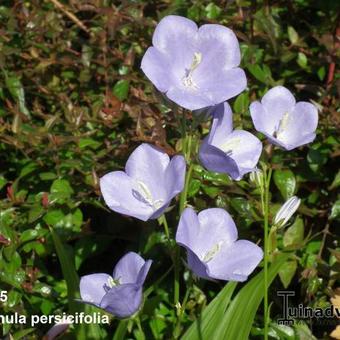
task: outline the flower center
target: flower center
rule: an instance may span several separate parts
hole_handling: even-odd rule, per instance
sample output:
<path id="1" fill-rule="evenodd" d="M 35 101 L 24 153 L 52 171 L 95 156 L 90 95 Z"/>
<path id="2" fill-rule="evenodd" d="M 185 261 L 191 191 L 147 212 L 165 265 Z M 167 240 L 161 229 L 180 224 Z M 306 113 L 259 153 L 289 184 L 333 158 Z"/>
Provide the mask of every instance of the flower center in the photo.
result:
<path id="1" fill-rule="evenodd" d="M 223 243 L 223 241 L 221 241 L 216 244 L 207 252 L 203 258 L 203 262 L 207 263 L 207 262 L 211 261 L 214 257 L 220 250 Z"/>
<path id="2" fill-rule="evenodd" d="M 194 55 L 192 63 L 189 69 L 186 69 L 186 73 L 184 77 L 182 78 L 182 82 L 185 87 L 193 89 L 198 89 L 198 87 L 195 83 L 192 78 L 193 71 L 198 67 L 202 60 L 202 53 L 198 52 L 195 52 Z"/>
<path id="3" fill-rule="evenodd" d="M 278 127 L 274 133 L 277 138 L 280 138 L 280 134 L 282 137 L 282 135 L 287 127 L 290 117 L 289 112 L 285 112 L 282 118 L 279 123 Z"/>
<path id="4" fill-rule="evenodd" d="M 225 152 L 228 156 L 231 156 L 232 154 L 232 150 L 236 148 L 240 145 L 241 139 L 236 137 L 228 140 L 220 146 L 220 149 Z"/>
<path id="5" fill-rule="evenodd" d="M 120 284 L 119 282 L 119 278 L 117 279 L 113 279 L 111 276 L 109 279 L 108 277 L 107 283 L 105 283 L 103 287 L 106 293 L 112 288 L 115 286 L 119 285 Z"/>
<path id="6" fill-rule="evenodd" d="M 137 181 L 138 186 L 138 190 L 133 190 L 133 195 L 135 198 L 151 207 L 155 210 L 158 210 L 163 204 L 164 200 L 160 199 L 156 200 L 154 200 L 152 194 L 150 190 L 145 183 L 139 180 L 140 181 Z"/>

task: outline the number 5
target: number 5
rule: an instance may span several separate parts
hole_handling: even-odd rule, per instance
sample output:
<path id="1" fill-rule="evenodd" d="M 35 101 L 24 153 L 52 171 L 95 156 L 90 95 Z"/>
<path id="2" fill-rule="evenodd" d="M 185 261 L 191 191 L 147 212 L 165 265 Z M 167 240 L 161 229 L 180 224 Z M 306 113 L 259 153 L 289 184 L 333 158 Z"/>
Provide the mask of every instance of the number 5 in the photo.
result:
<path id="1" fill-rule="evenodd" d="M 7 294 L 9 293 L 6 291 L 0 291 L 0 301 L 2 302 L 6 302 L 8 297 Z"/>

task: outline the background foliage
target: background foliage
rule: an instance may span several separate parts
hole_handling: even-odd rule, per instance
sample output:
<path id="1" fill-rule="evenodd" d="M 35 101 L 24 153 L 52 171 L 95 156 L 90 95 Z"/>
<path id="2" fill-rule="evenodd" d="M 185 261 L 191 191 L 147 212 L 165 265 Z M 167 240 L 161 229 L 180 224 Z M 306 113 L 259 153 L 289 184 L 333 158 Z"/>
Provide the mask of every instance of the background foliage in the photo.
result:
<path id="1" fill-rule="evenodd" d="M 337 99 L 340 83 L 335 67 L 339 51 L 338 2 L 330 0 L 250 1 L 110 1 L 106 0 L 70 1 L 5 1 L 0 4 L 0 242 L 0 289 L 9 291 L 9 300 L 1 306 L 1 314 L 53 314 L 80 307 L 73 299 L 77 294 L 77 276 L 95 272 L 111 272 L 114 264 L 128 250 L 138 251 L 146 258 L 154 258 L 154 263 L 146 284 L 148 294 L 140 321 L 147 339 L 166 339 L 182 334 L 204 307 L 223 287 L 224 283 L 197 281 L 190 293 L 185 308 L 176 314 L 171 295 L 172 279 L 171 262 L 164 235 L 156 222 L 144 223 L 108 211 L 99 195 L 98 178 L 110 171 L 122 168 L 130 152 L 141 142 L 150 142 L 173 154 L 181 151 L 175 113 L 165 106 L 139 68 L 143 53 L 150 44 L 153 30 L 160 18 L 168 14 L 177 14 L 189 17 L 199 23 L 220 23 L 232 28 L 240 39 L 242 53 L 242 67 L 247 71 L 248 89 L 231 101 L 234 112 L 234 126 L 253 130 L 248 108 L 250 102 L 261 97 L 271 86 L 283 84 L 295 93 L 299 100 L 311 100 L 319 109 L 320 120 L 317 137 L 312 145 L 288 153 L 276 149 L 271 161 L 274 168 L 273 182 L 271 186 L 271 217 L 286 199 L 296 193 L 303 201 L 296 220 L 279 235 L 279 249 L 296 249 L 296 257 L 285 264 L 273 284 L 271 314 L 273 321 L 281 315 L 281 304 L 275 290 L 287 288 L 296 292 L 295 304 L 317 307 L 327 307 L 339 283 L 340 263 L 339 227 L 340 211 L 339 133 L 340 121 Z M 199 209 L 215 206 L 225 207 L 234 217 L 242 237 L 258 241 L 262 236 L 259 194 L 249 181 L 231 182 L 227 176 L 210 173 L 196 165 L 189 189 L 189 202 Z M 312 320 L 293 328 L 280 328 L 273 322 L 270 334 L 277 339 L 297 339 L 324 338 L 335 328 L 336 322 L 319 324 Z M 75 330 L 79 334 L 110 339 L 143 338 L 136 321 L 113 321 L 109 327 Z M 33 329 L 16 325 L 4 325 L 1 334 L 21 338 L 38 339 L 48 330 L 48 325 Z M 261 335 L 262 313 L 260 309 L 251 332 L 253 339 Z M 176 213 L 170 214 L 170 227 L 173 235 L 177 224 Z M 210 126 L 207 121 L 199 127 L 199 132 L 205 134 Z"/>

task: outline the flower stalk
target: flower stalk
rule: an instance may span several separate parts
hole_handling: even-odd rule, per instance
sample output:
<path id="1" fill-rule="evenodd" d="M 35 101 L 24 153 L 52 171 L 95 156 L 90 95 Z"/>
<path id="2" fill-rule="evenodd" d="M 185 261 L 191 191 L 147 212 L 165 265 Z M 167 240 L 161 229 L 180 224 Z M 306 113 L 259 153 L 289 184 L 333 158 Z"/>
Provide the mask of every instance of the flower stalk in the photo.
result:
<path id="1" fill-rule="evenodd" d="M 267 340 L 268 338 L 269 313 L 268 302 L 268 275 L 269 253 L 269 241 L 270 243 L 269 234 L 269 191 L 272 169 L 267 167 L 266 165 L 263 165 L 263 181 L 261 181 L 260 189 L 261 195 L 261 202 L 262 210 L 264 221 L 264 339 Z"/>

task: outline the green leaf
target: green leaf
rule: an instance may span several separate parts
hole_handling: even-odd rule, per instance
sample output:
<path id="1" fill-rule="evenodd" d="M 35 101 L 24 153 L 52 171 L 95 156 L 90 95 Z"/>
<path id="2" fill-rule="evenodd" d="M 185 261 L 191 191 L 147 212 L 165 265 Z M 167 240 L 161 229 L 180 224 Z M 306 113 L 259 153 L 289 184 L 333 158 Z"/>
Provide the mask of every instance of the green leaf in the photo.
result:
<path id="1" fill-rule="evenodd" d="M 53 180 L 58 176 L 55 173 L 51 172 L 43 172 L 39 174 L 40 179 L 43 181 L 46 181 Z"/>
<path id="2" fill-rule="evenodd" d="M 334 178 L 334 179 L 330 187 L 328 188 L 331 190 L 337 188 L 340 184 L 340 170 L 339 170 Z M 1 177 L 0 180 L 1 182 Z"/>
<path id="3" fill-rule="evenodd" d="M 238 96 L 235 101 L 233 107 L 235 112 L 238 113 L 244 113 L 248 110 L 249 104 L 249 93 L 245 92 L 244 92 Z"/>
<path id="4" fill-rule="evenodd" d="M 220 7 L 219 7 L 215 4 L 212 2 L 205 7 L 205 9 L 206 15 L 208 19 L 217 19 L 219 15 L 220 15 L 222 11 Z"/>
<path id="5" fill-rule="evenodd" d="M 14 76 L 9 76 L 11 77 L 6 77 L 6 85 L 9 91 L 12 96 L 18 103 L 20 111 L 28 117 L 30 117 L 30 113 L 26 106 L 25 101 L 25 96 L 23 87 L 21 83 L 20 79 Z"/>
<path id="6" fill-rule="evenodd" d="M 37 164 L 34 162 L 30 162 L 24 166 L 21 170 L 19 176 L 21 178 L 25 176 L 26 176 L 31 173 L 37 169 Z"/>
<path id="7" fill-rule="evenodd" d="M 216 329 L 214 333 L 213 339 L 224 339 L 243 340 L 248 339 L 255 316 L 264 295 L 264 287 L 263 283 L 264 277 L 264 272 L 263 270 L 250 280 L 232 300 L 226 312 L 226 313 L 220 315 L 218 321 L 215 325 Z M 278 273 L 281 267 L 292 254 L 281 253 L 271 265 L 268 270 L 268 284 L 270 285 Z"/>
<path id="8" fill-rule="evenodd" d="M 190 197 L 195 196 L 200 189 L 201 183 L 201 181 L 197 179 L 191 179 L 188 189 L 188 197 Z"/>
<path id="9" fill-rule="evenodd" d="M 17 332 L 12 335 L 13 340 L 19 340 L 24 338 L 29 334 L 34 332 L 35 330 L 35 328 L 26 328 L 28 329 L 24 329 Z"/>
<path id="10" fill-rule="evenodd" d="M 302 68 L 306 68 L 307 66 L 308 61 L 307 57 L 304 53 L 300 52 L 298 54 L 297 61 L 298 65 Z"/>
<path id="11" fill-rule="evenodd" d="M 126 339 L 127 327 L 128 320 L 121 320 L 119 323 L 117 328 L 116 329 L 114 336 L 112 340 L 119 340 Z"/>
<path id="12" fill-rule="evenodd" d="M 230 301 L 232 295 L 236 287 L 237 283 L 235 282 L 228 282 L 220 292 L 209 304 L 203 311 L 202 315 L 193 323 L 186 332 L 181 339 L 184 340 L 208 339 L 212 339 L 220 318 L 220 316 L 224 314 L 227 308 Z"/>
<path id="13" fill-rule="evenodd" d="M 288 26 L 288 35 L 289 39 L 292 44 L 296 44 L 298 42 L 299 38 L 298 34 L 295 29 L 291 26 Z"/>
<path id="14" fill-rule="evenodd" d="M 322 81 L 323 81 L 325 77 L 326 73 L 326 70 L 324 66 L 322 66 L 318 69 L 317 74 L 319 78 L 321 82 Z"/>
<path id="15" fill-rule="evenodd" d="M 50 189 L 51 195 L 50 199 L 51 201 L 56 200 L 60 203 L 63 203 L 64 201 L 69 199 L 73 193 L 74 192 L 70 184 L 67 180 L 63 179 L 57 179 L 53 181 L 53 182 Z"/>
<path id="16" fill-rule="evenodd" d="M 249 71 L 257 80 L 261 81 L 261 82 L 266 84 L 266 75 L 265 73 L 260 66 L 256 64 L 256 65 L 249 64 L 247 67 Z"/>
<path id="17" fill-rule="evenodd" d="M 74 300 L 79 297 L 78 296 L 79 283 L 79 279 L 75 269 L 74 258 L 70 256 L 69 252 L 67 252 L 64 245 L 61 241 L 57 233 L 51 228 L 50 229 L 56 251 L 61 267 L 63 275 L 66 281 L 68 294 L 67 295 L 68 299 L 69 309 L 71 313 L 76 312 L 82 306 Z"/>
<path id="18" fill-rule="evenodd" d="M 45 215 L 43 219 L 47 224 L 52 226 L 56 226 L 61 224 L 65 216 L 62 210 L 60 209 L 54 209 L 52 210 L 51 210 Z"/>
<path id="19" fill-rule="evenodd" d="M 339 219 L 340 215 L 340 200 L 337 200 L 333 205 L 331 211 L 330 219 Z"/>
<path id="20" fill-rule="evenodd" d="M 4 176 L 0 175 L 0 191 L 7 183 L 7 181 Z"/>
<path id="21" fill-rule="evenodd" d="M 297 267 L 297 262 L 296 260 L 292 260 L 284 263 L 281 267 L 279 271 L 279 276 L 284 288 L 287 288 L 289 285 L 295 274 Z"/>
<path id="22" fill-rule="evenodd" d="M 101 145 L 101 143 L 91 138 L 83 138 L 79 140 L 79 147 L 82 149 L 87 148 L 87 147 L 92 149 L 95 150 Z"/>
<path id="23" fill-rule="evenodd" d="M 286 200 L 294 195 L 296 188 L 296 180 L 294 175 L 292 171 L 290 170 L 275 170 L 273 176 L 274 182 L 284 199 Z"/>
<path id="24" fill-rule="evenodd" d="M 304 224 L 302 219 L 298 217 L 293 224 L 293 225 L 288 228 L 285 233 L 283 237 L 283 244 L 285 248 L 290 249 L 298 249 L 303 245 L 304 235 Z"/>
<path id="25" fill-rule="evenodd" d="M 113 89 L 113 93 L 120 101 L 124 101 L 128 96 L 129 90 L 129 81 L 122 79 L 123 80 L 119 80 L 114 86 Z"/>

